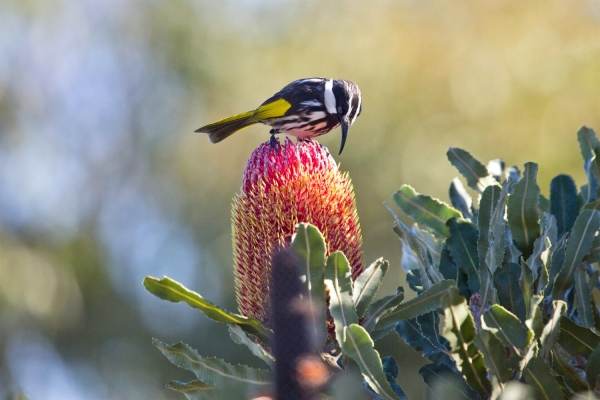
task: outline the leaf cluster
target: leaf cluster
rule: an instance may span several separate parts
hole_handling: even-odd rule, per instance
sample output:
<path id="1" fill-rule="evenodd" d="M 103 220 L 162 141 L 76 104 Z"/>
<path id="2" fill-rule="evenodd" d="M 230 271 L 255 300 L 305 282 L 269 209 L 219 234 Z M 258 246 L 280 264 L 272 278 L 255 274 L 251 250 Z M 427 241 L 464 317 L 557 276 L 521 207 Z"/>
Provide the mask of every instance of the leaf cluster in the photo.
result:
<path id="1" fill-rule="evenodd" d="M 588 396 L 598 395 L 598 378 L 600 374 L 600 309 L 597 303 L 600 254 L 600 187 L 600 144 L 593 130 L 583 126 L 577 134 L 588 180 L 579 189 L 570 176 L 560 174 L 551 181 L 549 198 L 544 198 L 536 181 L 538 164 L 525 163 L 522 174 L 517 167 L 506 168 L 502 160 L 493 160 L 485 166 L 463 149 L 450 148 L 447 157 L 476 195 L 477 205 L 458 178 L 452 181 L 449 192 L 450 204 L 419 193 L 408 185 L 403 185 L 393 197 L 397 206 L 415 222 L 411 227 L 406 224 L 388 207 L 394 218 L 394 230 L 402 245 L 402 266 L 407 274 L 407 284 L 419 295 L 404 302 L 404 289 L 400 286 L 395 293 L 377 298 L 378 290 L 389 268 L 388 261 L 375 260 L 354 282 L 348 261 L 340 251 L 325 257 L 325 241 L 315 226 L 300 223 L 290 248 L 301 261 L 307 296 L 313 304 L 329 304 L 329 312 L 335 324 L 335 346 L 322 349 L 336 361 L 334 369 L 359 370 L 364 390 L 348 391 L 338 390 L 347 377 L 335 378 L 322 390 L 322 398 L 328 398 L 342 392 L 353 398 L 405 399 L 405 395 L 397 381 L 398 367 L 393 357 L 380 357 L 373 342 L 393 332 L 432 362 L 419 370 L 433 397 L 442 393 L 453 398 L 478 399 L 570 399 L 583 391 Z M 222 360 L 204 358 L 186 344 L 167 345 L 155 339 L 154 344 L 175 364 L 196 373 L 197 380 L 188 383 L 170 382 L 167 387 L 184 393 L 188 399 L 240 398 L 247 394 L 268 391 L 274 378 L 271 370 L 229 364 Z M 276 363 L 268 348 L 273 333 L 259 321 L 223 310 L 175 281 L 148 277 L 143 283 L 149 291 L 164 300 L 187 303 L 215 321 L 229 324 L 234 343 L 243 344 L 271 367 Z M 325 320 L 315 318 L 311 328 L 317 337 L 328 337 Z"/>

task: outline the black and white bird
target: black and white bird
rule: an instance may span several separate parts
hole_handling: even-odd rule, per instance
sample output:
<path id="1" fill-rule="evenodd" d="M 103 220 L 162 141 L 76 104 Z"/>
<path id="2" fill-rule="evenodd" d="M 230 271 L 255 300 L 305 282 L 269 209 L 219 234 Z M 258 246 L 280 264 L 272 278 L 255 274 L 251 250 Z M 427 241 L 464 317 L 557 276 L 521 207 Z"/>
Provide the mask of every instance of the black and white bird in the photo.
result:
<path id="1" fill-rule="evenodd" d="M 297 80 L 289 84 L 264 102 L 256 109 L 229 117 L 199 128 L 195 132 L 206 133 L 212 143 L 217 143 L 238 131 L 257 123 L 265 124 L 271 127 L 271 145 L 275 146 L 276 141 L 274 135 L 278 133 L 283 133 L 294 136 L 299 140 L 310 139 L 325 134 L 341 124 L 342 136 L 340 150 L 340 155 L 344 147 L 349 127 L 354 123 L 361 111 L 362 105 L 361 92 L 357 85 L 351 81 L 322 78 L 309 78 Z"/>

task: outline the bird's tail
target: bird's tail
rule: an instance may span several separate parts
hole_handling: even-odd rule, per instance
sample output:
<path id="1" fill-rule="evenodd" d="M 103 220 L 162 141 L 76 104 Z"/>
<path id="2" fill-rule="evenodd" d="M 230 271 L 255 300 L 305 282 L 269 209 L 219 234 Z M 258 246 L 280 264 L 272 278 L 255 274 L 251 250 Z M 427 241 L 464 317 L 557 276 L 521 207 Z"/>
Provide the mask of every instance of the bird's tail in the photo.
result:
<path id="1" fill-rule="evenodd" d="M 244 113 L 235 115 L 218 121 L 202 127 L 196 130 L 197 133 L 205 133 L 208 135 L 210 142 L 217 143 L 223 140 L 238 131 L 248 127 L 258 122 L 258 121 L 251 119 L 255 111 L 249 111 Z"/>

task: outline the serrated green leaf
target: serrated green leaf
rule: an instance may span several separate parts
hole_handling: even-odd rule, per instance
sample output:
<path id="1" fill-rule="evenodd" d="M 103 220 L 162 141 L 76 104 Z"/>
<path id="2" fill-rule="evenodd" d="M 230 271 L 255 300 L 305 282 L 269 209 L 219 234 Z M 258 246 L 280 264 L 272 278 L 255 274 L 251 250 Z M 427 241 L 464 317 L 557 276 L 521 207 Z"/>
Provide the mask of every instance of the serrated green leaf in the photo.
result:
<path id="1" fill-rule="evenodd" d="M 469 153 L 463 149 L 450 147 L 446 154 L 450 162 L 465 178 L 469 187 L 482 193 L 486 187 L 490 185 L 496 184 L 496 180 L 491 176 L 484 165 L 477 160 Z"/>
<path id="2" fill-rule="evenodd" d="M 599 146 L 598 140 L 594 130 L 585 126 L 582 126 L 577 133 L 577 136 L 580 148 L 580 151 L 584 161 L 592 157 L 594 154 L 593 150 Z"/>
<path id="3" fill-rule="evenodd" d="M 382 362 L 383 370 L 386 376 L 387 380 L 395 394 L 401 399 L 406 400 L 406 396 L 403 390 L 397 382 L 396 379 L 398 375 L 399 369 L 397 364 L 395 360 L 392 356 L 386 356 L 382 358 Z"/>
<path id="4" fill-rule="evenodd" d="M 484 357 L 484 362 L 491 374 L 495 375 L 500 387 L 503 388 L 505 383 L 512 379 L 514 372 L 519 366 L 520 357 L 515 353 L 511 351 L 507 357 L 507 352 L 505 347 L 499 339 L 490 331 L 485 329 L 481 329 L 473 341 Z"/>
<path id="5" fill-rule="evenodd" d="M 514 185 L 514 191 L 508 201 L 507 208 L 507 215 L 508 223 L 513 239 L 517 242 L 517 246 L 525 258 L 528 258 L 532 251 L 535 239 L 540 236 L 540 228 L 537 209 L 540 193 L 540 189 L 536 181 L 538 164 L 529 162 L 525 164 L 525 170 L 522 179 Z"/>
<path id="6" fill-rule="evenodd" d="M 424 244 L 431 258 L 433 265 L 438 265 L 441 256 L 441 252 L 443 245 L 443 240 L 437 237 L 424 229 L 421 229 L 417 224 L 413 224 L 411 230 L 416 237 Z"/>
<path id="7" fill-rule="evenodd" d="M 342 252 L 337 251 L 328 256 L 325 272 L 325 284 L 329 290 L 330 302 L 329 309 L 335 323 L 336 338 L 340 344 L 345 340 L 343 336 L 348 325 L 358 323 L 356 308 L 352 299 L 352 276 L 350 267 L 348 261 Z"/>
<path id="8" fill-rule="evenodd" d="M 526 310 L 519 282 L 519 278 L 521 273 L 521 269 L 520 265 L 513 263 L 508 263 L 497 269 L 493 276 L 495 287 L 496 285 L 499 302 L 502 306 L 517 316 L 521 321 L 525 321 L 526 317 Z"/>
<path id="9" fill-rule="evenodd" d="M 323 236 L 316 226 L 306 223 L 299 223 L 296 228 L 296 232 L 292 240 L 290 248 L 300 259 L 300 265 L 307 284 L 309 300 L 315 304 L 325 304 L 324 274 L 326 262 L 326 245 Z"/>
<path id="10" fill-rule="evenodd" d="M 454 218 L 449 220 L 447 224 L 449 228 L 450 236 L 446 241 L 448 245 L 452 258 L 456 264 L 468 277 L 469 290 L 473 293 L 480 291 L 478 247 L 477 249 L 478 233 L 476 226 L 470 222 L 460 219 Z"/>
<path id="11" fill-rule="evenodd" d="M 590 355 L 587 360 L 586 367 L 586 379 L 588 384 L 588 388 L 593 391 L 596 389 L 598 378 L 600 375 L 600 345 L 598 345 Z"/>
<path id="12" fill-rule="evenodd" d="M 579 264 L 575 271 L 574 277 L 575 287 L 575 291 L 577 299 L 577 313 L 580 321 L 580 325 L 584 327 L 591 328 L 594 326 L 594 318 L 591 301 L 591 294 L 587 280 L 587 273 L 583 264 Z"/>
<path id="13" fill-rule="evenodd" d="M 458 368 L 464 375 L 469 386 L 478 392 L 482 396 L 489 396 L 491 392 L 492 388 L 487 376 L 487 369 L 484 363 L 483 356 L 474 343 L 476 335 L 476 327 L 472 316 L 468 309 L 466 300 L 458 294 L 458 289 L 450 289 L 442 301 L 442 305 L 444 309 L 444 324 L 442 335 L 448 340 L 453 358 L 456 362 Z"/>
<path id="14" fill-rule="evenodd" d="M 526 326 L 513 314 L 498 304 L 493 304 L 483 315 L 483 320 L 488 329 L 497 336 L 503 344 L 513 350 L 518 356 L 522 357 L 526 348 L 530 345 L 534 337 L 534 333 Z"/>
<path id="15" fill-rule="evenodd" d="M 161 299 L 176 303 L 183 302 L 194 308 L 198 309 L 203 312 L 206 316 L 214 321 L 229 324 L 234 324 L 238 325 L 246 332 L 255 336 L 264 343 L 269 343 L 272 332 L 262 324 L 259 320 L 228 312 L 205 299 L 199 294 L 188 289 L 179 283 L 167 277 L 160 279 L 148 276 L 144 279 L 143 284 L 148 291 Z"/>
<path id="16" fill-rule="evenodd" d="M 352 295 L 358 317 L 361 318 L 365 315 L 367 309 L 372 302 L 389 267 L 389 263 L 380 258 L 373 263 L 361 273 L 354 282 L 354 287 Z"/>
<path id="17" fill-rule="evenodd" d="M 272 375 L 271 371 L 262 369 L 257 369 L 242 365 L 233 365 L 216 358 L 206 358 L 201 356 L 186 344 L 180 343 L 171 346 L 156 339 L 153 339 L 153 344 L 174 364 L 179 367 L 193 372 L 199 380 L 209 385 L 215 386 L 217 388 L 224 388 L 230 385 L 241 384 L 248 388 L 264 388 L 269 387 L 272 383 Z"/>
<path id="18" fill-rule="evenodd" d="M 568 288 L 574 284 L 574 274 L 577 267 L 582 261 L 584 257 L 590 252 L 594 239 L 595 233 L 600 227 L 600 211 L 592 210 L 583 210 L 576 220 L 572 232 L 565 250 L 565 255 L 564 264 L 558 273 L 554 281 L 552 295 L 553 299 L 563 299 Z"/>
<path id="19" fill-rule="evenodd" d="M 540 306 L 544 300 L 543 296 L 539 295 L 534 295 L 531 299 L 530 310 L 530 314 L 526 320 L 525 324 L 534 334 L 534 338 L 537 340 L 540 336 L 542 332 L 544 327 L 543 320 L 543 312 Z"/>
<path id="20" fill-rule="evenodd" d="M 542 259 L 542 255 L 551 245 L 549 237 L 552 231 L 556 230 L 556 219 L 550 214 L 544 214 L 543 220 L 544 222 L 541 236 L 534 240 L 533 250 L 530 256 L 526 261 L 532 272 L 533 281 L 538 280 L 538 272 L 542 267 L 544 263 Z"/>
<path id="21" fill-rule="evenodd" d="M 449 191 L 449 195 L 452 206 L 456 209 L 461 213 L 463 218 L 473 220 L 473 202 L 471 197 L 466 191 L 460 180 L 458 178 L 454 178 L 451 183 Z"/>
<path id="22" fill-rule="evenodd" d="M 394 310 L 397 306 L 401 304 L 404 299 L 404 290 L 402 287 L 398 287 L 395 295 L 390 295 L 377 300 L 370 305 L 361 324 L 370 334 L 375 329 L 376 324 L 380 318 Z"/>
<path id="23" fill-rule="evenodd" d="M 550 186 L 550 213 L 555 216 L 557 223 L 558 235 L 561 236 L 566 232 L 571 230 L 579 212 L 579 208 L 577 198 L 577 188 L 575 182 L 570 176 L 561 174 L 552 179 Z"/>
<path id="24" fill-rule="evenodd" d="M 172 381 L 167 384 L 164 384 L 163 386 L 170 389 L 184 394 L 188 400 L 211 400 L 216 399 L 219 394 L 214 386 L 208 385 L 203 382 L 199 380 L 194 380 L 187 383 L 176 381 Z"/>
<path id="25" fill-rule="evenodd" d="M 550 249 L 548 273 L 549 275 L 548 279 L 548 283 L 544 291 L 544 296 L 550 296 L 553 290 L 554 280 L 555 282 L 556 277 L 562 268 L 564 264 L 566 241 L 568 237 L 568 234 L 564 234 Z"/>
<path id="26" fill-rule="evenodd" d="M 512 180 L 506 180 L 502 186 L 497 204 L 492 213 L 490 219 L 490 224 L 488 230 L 488 235 L 489 247 L 485 257 L 485 261 L 492 275 L 495 273 L 496 269 L 502 265 L 507 248 L 506 244 L 508 228 L 505 218 L 506 206 L 506 202 L 514 184 Z M 509 241 L 509 248 L 515 246 Z"/>
<path id="27" fill-rule="evenodd" d="M 427 364 L 420 368 L 418 372 L 423 378 L 427 385 L 431 388 L 432 392 L 429 398 L 434 399 L 464 399 L 475 400 L 479 399 L 477 392 L 471 389 L 464 380 L 462 376 L 457 373 L 444 364 Z"/>
<path id="28" fill-rule="evenodd" d="M 248 336 L 238 325 L 230 324 L 229 329 L 230 336 L 236 344 L 244 345 L 256 356 L 265 362 L 270 366 L 275 361 L 274 357 L 260 344 L 256 342 L 253 338 Z"/>
<path id="29" fill-rule="evenodd" d="M 559 346 L 555 346 L 549 357 L 551 367 L 563 380 L 562 386 L 568 390 L 577 392 L 578 391 L 587 390 L 587 384 L 582 376 L 581 371 L 574 367 L 571 363 L 571 356 L 563 349 Z"/>
<path id="30" fill-rule="evenodd" d="M 560 387 L 551 372 L 549 367 L 541 357 L 536 357 L 528 364 L 524 371 L 523 375 L 526 382 L 533 387 L 536 399 L 555 400 L 564 400 Z"/>
<path id="31" fill-rule="evenodd" d="M 394 329 L 403 340 L 417 351 L 421 351 L 423 356 L 434 362 L 446 364 L 450 367 L 455 369 L 455 362 L 448 355 L 445 339 L 439 335 L 438 331 L 439 319 L 436 312 L 431 312 L 418 317 L 398 322 L 395 326 Z"/>
<path id="32" fill-rule="evenodd" d="M 379 354 L 374 348 L 374 344 L 368 333 L 360 326 L 356 324 L 351 324 L 346 328 L 345 339 L 341 344 L 342 349 L 345 354 L 356 362 L 365 380 L 374 391 L 380 396 L 385 399 L 399 399 L 388 382 L 385 374 Z"/>
<path id="33" fill-rule="evenodd" d="M 392 326 L 402 320 L 412 318 L 437 309 L 441 307 L 442 303 L 442 299 L 451 289 L 455 287 L 455 282 L 452 280 L 444 280 L 434 285 L 415 298 L 400 305 L 391 312 L 380 318 L 375 327 L 375 331 Z"/>
<path id="34" fill-rule="evenodd" d="M 530 310 L 531 301 L 533 294 L 533 275 L 531 269 L 523 259 L 521 259 L 521 275 L 519 281 L 520 286 L 526 310 L 526 318 L 530 318 L 531 308 Z"/>
<path id="35" fill-rule="evenodd" d="M 587 358 L 600 343 L 600 337 L 589 329 L 579 326 L 569 318 L 563 317 L 560 322 L 558 344 L 573 356 L 580 355 Z"/>
<path id="36" fill-rule="evenodd" d="M 501 188 L 498 184 L 487 186 L 482 194 L 479 204 L 478 221 L 479 234 L 478 241 L 478 250 L 480 265 L 480 269 L 485 261 L 488 250 L 490 246 L 489 239 L 489 230 L 492 216 L 497 206 L 500 195 Z"/>
<path id="37" fill-rule="evenodd" d="M 596 235 L 594 239 L 592 246 L 588 255 L 584 257 L 584 260 L 590 263 L 599 263 L 600 261 L 600 235 Z"/>
<path id="38" fill-rule="evenodd" d="M 510 230 L 506 224 L 506 228 L 505 233 L 506 233 L 505 246 L 505 252 L 507 261 L 519 264 L 520 262 L 522 253 L 514 244 Z"/>
<path id="39" fill-rule="evenodd" d="M 452 218 L 461 216 L 460 212 L 441 201 L 425 195 L 419 194 L 411 187 L 407 185 L 403 185 L 393 196 L 394 200 L 400 209 L 412 218 L 416 222 L 432 229 L 444 237 L 448 237 L 449 232 L 445 222 Z"/>
<path id="40" fill-rule="evenodd" d="M 429 250 L 427 244 L 423 241 L 410 229 L 396 217 L 396 222 L 393 228 L 394 232 L 399 236 L 403 247 L 402 258 L 402 266 L 409 274 L 413 273 L 416 278 L 415 271 L 419 270 L 418 282 L 424 289 L 428 289 L 432 284 L 443 280 L 443 276 L 433 265 Z"/>
<path id="41" fill-rule="evenodd" d="M 553 310 L 551 317 L 546 323 L 540 336 L 541 351 L 541 355 L 544 359 L 548 360 L 551 351 L 558 339 L 560 331 L 560 321 L 566 310 L 566 303 L 561 300 L 556 300 L 552 302 Z"/>

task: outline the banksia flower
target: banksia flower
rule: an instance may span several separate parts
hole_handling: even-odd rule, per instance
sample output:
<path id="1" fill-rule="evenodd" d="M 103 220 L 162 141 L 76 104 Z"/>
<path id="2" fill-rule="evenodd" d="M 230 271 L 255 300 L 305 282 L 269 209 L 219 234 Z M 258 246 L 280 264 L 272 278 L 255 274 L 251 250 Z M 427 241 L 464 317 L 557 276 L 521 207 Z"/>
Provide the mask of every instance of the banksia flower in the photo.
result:
<path id="1" fill-rule="evenodd" d="M 335 161 L 326 149 L 315 141 L 293 143 L 287 138 L 285 144 L 276 149 L 271 148 L 268 142 L 261 145 L 253 152 L 245 168 L 241 192 L 234 200 L 232 216 L 235 285 L 239 311 L 244 315 L 254 317 L 269 325 L 269 296 L 271 259 L 274 251 L 282 246 L 287 247 L 298 223 L 307 222 L 316 226 L 323 233 L 327 246 L 327 254 L 338 250 L 343 252 L 349 260 L 354 279 L 363 271 L 362 240 L 351 182 L 347 174 L 340 172 Z"/>

